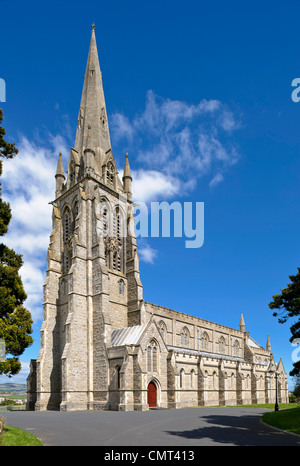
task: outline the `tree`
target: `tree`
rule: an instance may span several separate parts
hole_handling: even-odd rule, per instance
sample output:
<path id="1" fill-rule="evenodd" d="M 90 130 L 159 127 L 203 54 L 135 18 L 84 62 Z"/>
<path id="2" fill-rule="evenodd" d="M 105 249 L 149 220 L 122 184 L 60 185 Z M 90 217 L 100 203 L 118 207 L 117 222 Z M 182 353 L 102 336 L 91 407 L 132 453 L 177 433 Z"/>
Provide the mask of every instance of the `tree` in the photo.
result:
<path id="1" fill-rule="evenodd" d="M 295 386 L 293 391 L 293 395 L 297 398 L 295 399 L 300 399 L 300 375 L 297 375 L 296 378 Z"/>
<path id="2" fill-rule="evenodd" d="M 21 278 L 18 273 L 23 263 L 22 256 L 3 244 L 0 244 L 0 338 L 4 340 L 7 357 L 4 361 L 0 362 L 0 374 L 7 374 L 9 377 L 18 373 L 21 368 L 21 364 L 17 358 L 24 352 L 24 350 L 32 344 L 33 340 L 31 336 L 33 323 L 30 312 L 23 306 L 23 302 L 26 300 L 27 296 L 24 290 Z M 3 110 L 0 109 L 0 158 L 12 159 L 19 152 L 14 143 L 9 143 L 4 140 L 5 130 L 2 126 L 3 116 Z M 2 201 L 1 184 L 0 187 L 0 236 L 4 236 L 7 232 L 9 223 L 11 219 L 11 211 L 9 203 Z M 0 177 L 2 173 L 2 160 L 0 159 Z"/>
<path id="3" fill-rule="evenodd" d="M 291 325 L 290 330 L 292 335 L 290 339 L 291 342 L 298 340 L 298 338 L 300 342 L 300 272 L 300 268 L 298 268 L 298 274 L 289 276 L 291 282 L 287 284 L 287 287 L 281 290 L 281 294 L 277 294 L 273 296 L 273 301 L 269 303 L 270 309 L 276 309 L 280 312 L 274 312 L 272 316 L 278 317 L 278 321 L 282 324 L 286 322 L 289 318 L 295 318 L 294 323 Z M 300 360 L 293 363 L 294 369 L 290 373 L 291 376 L 295 376 L 300 374 Z"/>

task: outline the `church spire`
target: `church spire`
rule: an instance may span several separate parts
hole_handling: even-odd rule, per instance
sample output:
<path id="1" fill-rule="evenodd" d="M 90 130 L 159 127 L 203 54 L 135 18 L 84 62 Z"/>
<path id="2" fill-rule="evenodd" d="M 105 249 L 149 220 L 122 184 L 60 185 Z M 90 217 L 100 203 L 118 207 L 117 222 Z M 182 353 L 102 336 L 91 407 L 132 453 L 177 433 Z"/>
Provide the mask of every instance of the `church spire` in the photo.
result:
<path id="1" fill-rule="evenodd" d="M 111 146 L 103 88 L 102 75 L 99 62 L 95 33 L 95 26 L 93 23 L 91 38 L 82 94 L 79 112 L 75 144 L 75 150 L 82 156 L 86 149 L 93 150 L 97 159 L 109 150 Z"/>

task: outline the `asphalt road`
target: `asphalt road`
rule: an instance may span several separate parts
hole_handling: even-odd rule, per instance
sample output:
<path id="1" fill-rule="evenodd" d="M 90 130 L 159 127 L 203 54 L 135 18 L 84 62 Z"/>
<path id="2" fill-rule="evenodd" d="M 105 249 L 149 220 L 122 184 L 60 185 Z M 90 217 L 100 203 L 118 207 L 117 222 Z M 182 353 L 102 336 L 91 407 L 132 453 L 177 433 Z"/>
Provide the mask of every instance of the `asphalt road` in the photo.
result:
<path id="1" fill-rule="evenodd" d="M 261 422 L 261 415 L 268 410 L 253 408 L 186 408 L 178 410 L 151 410 L 147 412 L 49 412 L 21 412 L 13 411 L 2 413 L 6 419 L 7 424 L 26 430 L 40 438 L 45 446 L 102 446 L 106 447 L 119 446 L 163 446 L 188 447 L 203 446 L 300 446 L 300 437 L 275 430 Z"/>

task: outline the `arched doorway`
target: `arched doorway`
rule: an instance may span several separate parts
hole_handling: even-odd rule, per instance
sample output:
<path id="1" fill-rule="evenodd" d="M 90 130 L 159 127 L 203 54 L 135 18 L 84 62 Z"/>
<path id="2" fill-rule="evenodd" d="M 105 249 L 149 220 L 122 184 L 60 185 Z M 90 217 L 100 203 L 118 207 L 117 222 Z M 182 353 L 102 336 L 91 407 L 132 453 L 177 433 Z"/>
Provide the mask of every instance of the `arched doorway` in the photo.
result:
<path id="1" fill-rule="evenodd" d="M 148 386 L 147 393 L 147 400 L 149 407 L 156 407 L 157 405 L 157 388 L 154 382 L 152 381 L 151 381 Z"/>

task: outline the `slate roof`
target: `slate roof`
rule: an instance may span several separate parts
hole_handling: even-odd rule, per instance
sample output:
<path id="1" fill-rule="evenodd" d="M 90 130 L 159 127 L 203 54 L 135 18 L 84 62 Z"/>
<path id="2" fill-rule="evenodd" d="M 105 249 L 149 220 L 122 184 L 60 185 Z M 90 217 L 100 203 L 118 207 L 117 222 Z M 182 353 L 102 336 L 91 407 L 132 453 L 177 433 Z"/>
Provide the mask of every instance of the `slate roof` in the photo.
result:
<path id="1" fill-rule="evenodd" d="M 148 324 L 142 324 L 144 325 L 140 325 L 119 329 L 113 330 L 111 336 L 111 343 L 113 347 L 127 345 L 132 345 L 137 344 L 141 336 L 146 328 Z"/>

